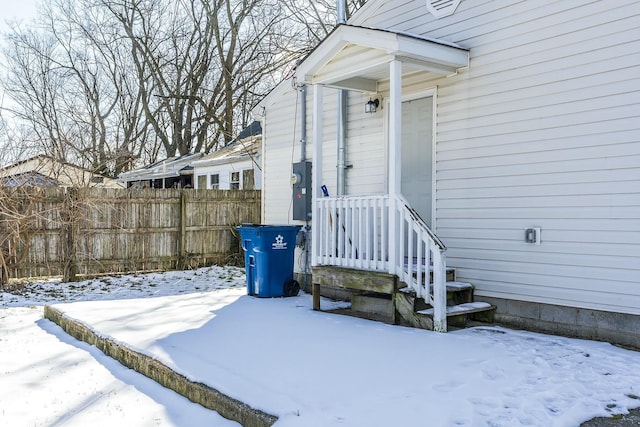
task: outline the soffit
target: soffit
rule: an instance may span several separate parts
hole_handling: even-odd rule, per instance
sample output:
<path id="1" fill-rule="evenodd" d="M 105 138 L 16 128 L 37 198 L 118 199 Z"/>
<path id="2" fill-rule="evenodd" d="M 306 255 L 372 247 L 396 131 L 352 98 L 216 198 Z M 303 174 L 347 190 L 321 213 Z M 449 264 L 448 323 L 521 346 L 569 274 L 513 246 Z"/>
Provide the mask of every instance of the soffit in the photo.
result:
<path id="1" fill-rule="evenodd" d="M 469 61 L 469 53 L 467 49 L 445 41 L 430 39 L 404 33 L 346 25 L 340 25 L 299 65 L 296 71 L 298 81 L 310 84 L 321 84 L 366 92 L 374 92 L 378 81 L 389 77 L 389 61 L 400 60 L 403 64 L 403 73 L 418 71 L 426 71 L 444 76 L 454 74 L 458 69 L 468 67 Z"/>

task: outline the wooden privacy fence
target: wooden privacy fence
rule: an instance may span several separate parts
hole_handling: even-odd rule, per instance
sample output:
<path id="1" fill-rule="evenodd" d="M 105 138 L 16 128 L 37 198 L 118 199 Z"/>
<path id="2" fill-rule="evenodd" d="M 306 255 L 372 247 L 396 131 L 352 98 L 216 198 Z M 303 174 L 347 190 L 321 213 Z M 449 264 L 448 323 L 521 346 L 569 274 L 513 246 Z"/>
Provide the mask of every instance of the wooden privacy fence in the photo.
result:
<path id="1" fill-rule="evenodd" d="M 31 215 L 28 224 L 23 226 L 23 236 L 16 240 L 6 238 L 16 227 L 14 216 L 0 211 L 0 231 L 4 237 L 0 246 L 6 258 L 11 245 L 22 246 L 23 257 L 6 263 L 9 278 L 60 276 L 72 280 L 78 275 L 88 276 L 101 274 L 176 269 L 212 264 L 236 263 L 243 259 L 235 227 L 243 223 L 259 223 L 261 191 L 154 189 L 50 188 L 34 190 L 31 194 L 32 200 L 21 215 Z"/>

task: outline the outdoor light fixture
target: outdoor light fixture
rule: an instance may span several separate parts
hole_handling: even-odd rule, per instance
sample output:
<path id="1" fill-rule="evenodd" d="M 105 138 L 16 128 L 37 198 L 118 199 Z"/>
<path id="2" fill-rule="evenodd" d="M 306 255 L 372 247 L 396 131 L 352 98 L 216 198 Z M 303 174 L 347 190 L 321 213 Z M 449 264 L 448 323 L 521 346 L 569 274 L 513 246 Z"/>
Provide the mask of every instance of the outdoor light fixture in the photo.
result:
<path id="1" fill-rule="evenodd" d="M 377 110 L 378 105 L 379 107 L 379 100 L 377 99 L 373 100 L 370 98 L 368 102 L 365 103 L 365 113 L 375 113 Z"/>

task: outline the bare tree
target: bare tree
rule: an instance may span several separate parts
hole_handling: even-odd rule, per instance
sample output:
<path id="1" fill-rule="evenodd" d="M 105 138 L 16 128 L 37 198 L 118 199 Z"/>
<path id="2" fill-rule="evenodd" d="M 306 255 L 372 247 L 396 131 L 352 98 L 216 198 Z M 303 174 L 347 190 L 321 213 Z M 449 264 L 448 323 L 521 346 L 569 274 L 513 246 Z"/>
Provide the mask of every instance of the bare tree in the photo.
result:
<path id="1" fill-rule="evenodd" d="M 132 167 L 134 161 L 151 162 L 159 156 L 213 151 L 229 142 L 250 120 L 250 108 L 274 86 L 286 67 L 318 43 L 335 26 L 335 6 L 332 0 L 294 0 L 287 2 L 276 0 L 52 0 L 44 4 L 38 25 L 29 31 L 14 27 L 5 50 L 6 66 L 3 84 L 15 101 L 14 116 L 31 127 L 27 135 L 32 144 L 41 147 L 40 153 L 84 166 L 105 174 L 115 175 Z M 363 0 L 350 0 L 351 11 Z"/>
<path id="2" fill-rule="evenodd" d="M 113 22 L 106 21 L 104 13 L 88 13 L 90 5 L 78 8 L 78 3 L 71 0 L 55 0 L 45 5 L 37 27 L 26 32 L 15 27 L 7 39 L 9 47 L 4 52 L 9 66 L 3 83 L 18 106 L 13 110 L 16 116 L 31 124 L 34 142 L 41 145 L 40 152 L 64 161 L 69 161 L 108 175 L 115 175 L 131 167 L 130 163 L 134 158 L 143 156 L 149 129 L 142 113 L 141 93 L 126 47 Z"/>
<path id="3" fill-rule="evenodd" d="M 120 21 L 131 44 L 131 51 L 140 82 L 145 82 L 144 92 L 152 96 L 146 98 L 145 112 L 168 155 L 213 150 L 229 141 L 248 121 L 248 107 L 265 94 L 264 82 L 291 60 L 289 53 L 275 49 L 291 38 L 282 11 L 282 2 L 275 0 L 197 0 L 180 2 L 125 0 L 102 0 L 102 4 Z"/>
<path id="4" fill-rule="evenodd" d="M 32 125 L 33 137 L 41 141 L 47 141 L 47 153 L 64 159 L 68 136 L 65 132 L 64 117 L 58 110 L 58 106 L 63 102 L 60 87 L 62 87 L 62 76 L 56 72 L 54 64 L 50 57 L 55 49 L 55 42 L 33 31 L 13 32 L 8 38 L 9 46 L 5 52 L 8 67 L 11 71 L 5 80 L 5 85 L 13 100 L 20 107 L 11 110 L 14 116 L 28 122 Z"/>
<path id="5" fill-rule="evenodd" d="M 337 24 L 336 0 L 291 0 L 283 3 L 286 8 L 289 18 L 295 25 L 299 32 L 297 39 L 301 44 L 302 52 L 308 52 L 320 43 L 333 29 Z M 346 14 L 347 19 L 361 7 L 366 3 L 366 0 L 346 0 Z"/>

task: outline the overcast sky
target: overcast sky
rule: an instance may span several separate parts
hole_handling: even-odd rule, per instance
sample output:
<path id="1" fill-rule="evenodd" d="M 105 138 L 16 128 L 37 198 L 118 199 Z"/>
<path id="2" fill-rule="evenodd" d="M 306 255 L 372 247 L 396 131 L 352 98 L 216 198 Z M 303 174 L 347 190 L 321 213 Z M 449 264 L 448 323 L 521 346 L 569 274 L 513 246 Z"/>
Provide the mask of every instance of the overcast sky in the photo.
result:
<path id="1" fill-rule="evenodd" d="M 35 5 L 38 0 L 0 0 L 0 30 L 4 32 L 7 28 L 6 24 L 6 20 L 21 19 L 27 20 L 35 15 Z"/>

